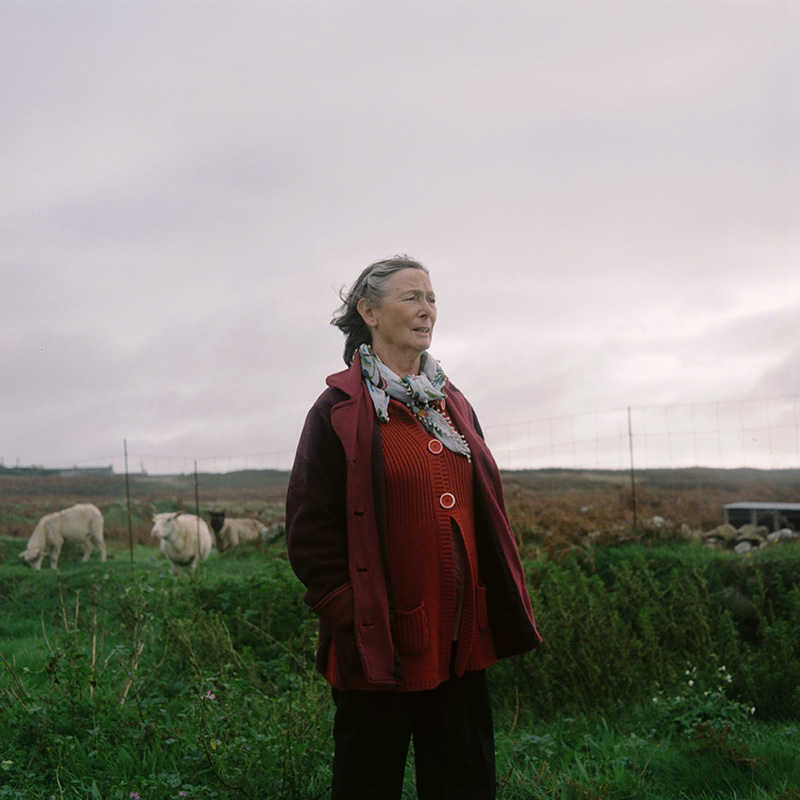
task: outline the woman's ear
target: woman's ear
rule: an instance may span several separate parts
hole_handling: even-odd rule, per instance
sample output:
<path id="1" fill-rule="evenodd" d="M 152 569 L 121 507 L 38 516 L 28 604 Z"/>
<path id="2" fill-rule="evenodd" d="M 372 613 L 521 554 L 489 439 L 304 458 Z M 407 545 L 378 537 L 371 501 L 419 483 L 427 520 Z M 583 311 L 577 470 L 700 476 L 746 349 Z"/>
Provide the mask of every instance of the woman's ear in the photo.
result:
<path id="1" fill-rule="evenodd" d="M 377 319 L 373 308 L 367 299 L 362 297 L 359 301 L 356 307 L 359 313 L 367 326 L 371 328 L 377 328 Z"/>

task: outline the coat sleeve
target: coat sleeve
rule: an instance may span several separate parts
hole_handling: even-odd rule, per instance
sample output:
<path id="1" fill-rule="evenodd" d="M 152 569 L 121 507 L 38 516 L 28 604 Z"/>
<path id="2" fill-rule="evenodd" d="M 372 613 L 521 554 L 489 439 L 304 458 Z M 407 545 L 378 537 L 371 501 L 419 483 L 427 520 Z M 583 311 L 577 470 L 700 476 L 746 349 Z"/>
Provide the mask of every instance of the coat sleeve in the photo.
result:
<path id="1" fill-rule="evenodd" d="M 353 620 L 353 597 L 349 574 L 346 519 L 346 462 L 343 448 L 331 425 L 329 403 L 317 402 L 307 416 L 299 442 L 289 481 L 286 502 L 286 536 L 288 556 L 293 569 L 306 588 L 305 602 L 335 628 L 350 626 Z"/>
<path id="2" fill-rule="evenodd" d="M 499 469 L 486 443 L 476 414 L 470 403 L 455 387 L 451 387 L 453 394 L 448 396 L 453 402 L 447 406 L 462 425 L 461 431 L 467 438 L 473 451 L 473 474 L 476 480 L 475 507 L 476 538 L 483 579 L 487 586 L 490 623 L 498 656 L 503 657 L 520 654 L 538 646 L 542 640 L 537 628 L 526 584 L 524 570 L 506 509 L 502 480 Z"/>

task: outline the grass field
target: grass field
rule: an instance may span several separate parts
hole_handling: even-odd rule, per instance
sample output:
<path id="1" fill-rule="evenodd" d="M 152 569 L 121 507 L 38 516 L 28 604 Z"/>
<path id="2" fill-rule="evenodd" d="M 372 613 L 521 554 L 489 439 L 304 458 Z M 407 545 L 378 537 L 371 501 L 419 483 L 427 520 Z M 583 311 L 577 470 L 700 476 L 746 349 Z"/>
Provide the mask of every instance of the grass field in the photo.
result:
<path id="1" fill-rule="evenodd" d="M 251 545 L 212 555 L 197 573 L 176 578 L 149 539 L 148 513 L 178 507 L 194 510 L 194 476 L 131 481 L 133 550 L 129 548 L 124 484 L 111 477 L 100 486 L 77 479 L 0 475 L 0 705 L 0 798 L 101 798 L 112 800 L 191 798 L 316 798 L 328 795 L 332 712 L 326 687 L 312 667 L 315 621 L 302 602 L 303 590 L 288 567 L 283 542 Z M 656 512 L 675 523 L 666 530 L 630 529 L 629 486 L 620 474 L 558 474 L 505 475 L 510 511 L 525 559 L 532 599 L 546 644 L 533 653 L 501 662 L 490 669 L 497 736 L 499 795 L 503 800 L 683 799 L 800 800 L 800 546 L 786 545 L 744 556 L 709 551 L 679 533 L 681 507 L 721 522 L 720 503 L 743 499 L 792 499 L 789 479 L 730 475 L 707 491 L 714 499 L 706 507 L 696 476 L 654 476 L 640 486 L 641 520 Z M 80 563 L 78 554 L 65 548 L 58 572 L 29 570 L 17 556 L 38 515 L 80 501 L 97 502 L 108 521 L 109 561 Z M 198 476 L 200 510 L 218 506 L 280 522 L 285 475 L 252 473 L 245 476 Z M 405 796 L 414 798 L 413 771 L 408 769 Z"/>

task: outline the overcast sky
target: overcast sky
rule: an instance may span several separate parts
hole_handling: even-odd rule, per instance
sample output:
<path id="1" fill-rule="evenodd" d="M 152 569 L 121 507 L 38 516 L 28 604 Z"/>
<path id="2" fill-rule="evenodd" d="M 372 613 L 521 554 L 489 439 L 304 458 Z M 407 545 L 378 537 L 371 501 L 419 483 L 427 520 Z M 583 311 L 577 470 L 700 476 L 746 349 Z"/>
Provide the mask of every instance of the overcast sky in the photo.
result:
<path id="1" fill-rule="evenodd" d="M 800 396 L 800 4 L 792 0 L 425 0 L 153 1 L 5 0 L 0 6 L 0 458 L 5 465 L 117 465 L 126 439 L 135 468 L 175 457 L 222 468 L 245 455 L 260 455 L 263 466 L 288 468 L 304 417 L 330 373 L 343 367 L 341 334 L 328 324 L 341 288 L 374 260 L 405 251 L 429 266 L 440 309 L 432 353 L 471 400 L 487 429 L 620 408 Z"/>

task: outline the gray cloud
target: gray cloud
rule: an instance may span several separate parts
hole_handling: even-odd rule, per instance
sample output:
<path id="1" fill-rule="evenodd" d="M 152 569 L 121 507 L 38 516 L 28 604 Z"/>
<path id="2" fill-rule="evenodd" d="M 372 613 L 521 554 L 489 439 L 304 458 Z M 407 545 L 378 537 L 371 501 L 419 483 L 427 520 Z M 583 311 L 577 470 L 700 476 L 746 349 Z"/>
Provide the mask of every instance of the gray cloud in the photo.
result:
<path id="1" fill-rule="evenodd" d="M 798 14 L 791 6 L 752 0 L 660 3 L 516 2 L 414 2 L 388 7 L 356 0 L 339 3 L 73 4 L 16 1 L 0 8 L 0 100 L 4 113 L 0 230 L 4 325 L 0 328 L 2 391 L 0 457 L 31 463 L 73 463 L 119 452 L 122 437 L 163 457 L 291 451 L 307 407 L 324 387 L 324 375 L 341 367 L 339 334 L 328 325 L 337 294 L 370 260 L 406 251 L 428 263 L 441 303 L 434 353 L 478 407 L 487 425 L 629 405 L 798 391 L 793 320 L 800 298 L 797 279 L 799 190 Z"/>

